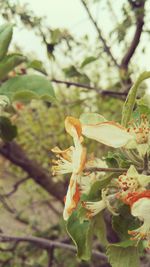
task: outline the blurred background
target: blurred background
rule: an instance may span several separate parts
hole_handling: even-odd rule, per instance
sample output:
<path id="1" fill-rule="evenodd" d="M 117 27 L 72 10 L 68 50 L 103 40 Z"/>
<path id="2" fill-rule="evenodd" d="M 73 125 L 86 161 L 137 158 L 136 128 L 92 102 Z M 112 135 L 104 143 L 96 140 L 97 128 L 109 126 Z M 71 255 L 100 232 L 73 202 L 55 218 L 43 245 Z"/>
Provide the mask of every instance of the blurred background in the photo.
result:
<path id="1" fill-rule="evenodd" d="M 18 134 L 15 140 L 10 144 L 6 145 L 5 149 L 0 149 L 0 190 L 1 214 L 0 231 L 5 234 L 18 236 L 25 235 L 33 235 L 72 244 L 66 232 L 62 216 L 63 206 L 63 199 L 66 193 L 69 176 L 54 176 L 51 171 L 52 161 L 55 157 L 50 150 L 57 145 L 63 150 L 72 144 L 72 140 L 66 133 L 64 129 L 64 120 L 67 115 L 78 117 L 84 112 L 96 112 L 102 114 L 106 119 L 120 122 L 122 105 L 131 86 L 140 73 L 149 69 L 150 51 L 150 0 L 140 0 L 54 0 L 45 0 L 41 1 L 31 0 L 0 0 L 0 6 L 1 12 L 0 23 L 9 22 L 14 24 L 13 40 L 10 47 L 10 52 L 18 52 L 27 57 L 27 62 L 21 64 L 13 71 L 9 73 L 9 77 L 20 75 L 36 73 L 46 76 L 51 82 L 54 88 L 57 100 L 53 103 L 35 100 L 28 104 L 20 103 L 14 103 L 16 114 L 13 119 L 18 127 Z M 0 266 L 13 267 L 27 267 L 32 266 L 36 267 L 51 266 L 87 267 L 91 266 L 100 267 L 111 266 L 102 260 L 93 257 L 90 263 L 81 262 L 77 259 L 74 251 L 53 247 L 50 251 L 29 243 L 17 243 L 11 244 L 0 243 Z M 93 151 L 99 157 L 108 153 L 106 147 L 93 141 L 85 140 L 89 153 Z M 149 82 L 145 82 L 140 89 L 139 96 L 149 92 Z M 101 244 L 95 239 L 94 248 L 103 251 Z M 113 241 L 115 234 L 108 230 L 108 238 Z M 143 266 L 150 266 L 145 262 L 143 262 Z"/>

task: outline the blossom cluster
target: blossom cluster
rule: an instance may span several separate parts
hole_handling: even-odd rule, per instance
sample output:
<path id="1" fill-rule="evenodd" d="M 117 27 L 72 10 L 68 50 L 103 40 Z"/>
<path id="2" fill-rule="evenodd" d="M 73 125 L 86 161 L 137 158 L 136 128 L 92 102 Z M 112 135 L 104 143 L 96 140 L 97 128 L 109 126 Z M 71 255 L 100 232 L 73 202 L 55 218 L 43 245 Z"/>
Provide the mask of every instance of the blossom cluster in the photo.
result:
<path id="1" fill-rule="evenodd" d="M 81 196 L 84 194 L 88 194 L 93 184 L 104 176 L 108 169 L 107 163 L 103 159 L 95 158 L 94 156 L 88 157 L 87 154 L 87 150 L 83 144 L 85 137 L 95 140 L 105 145 L 115 148 L 121 148 L 129 157 L 133 162 L 129 167 L 127 171 L 122 173 L 117 177 L 113 179 L 113 190 L 111 190 L 111 184 L 103 188 L 101 192 L 100 199 L 97 201 L 82 201 L 82 205 L 86 211 L 86 220 L 88 220 L 103 210 L 108 209 L 113 214 L 117 216 L 118 214 L 116 204 L 118 200 L 130 207 L 131 215 L 138 218 L 142 225 L 138 229 L 132 230 L 129 229 L 128 233 L 131 235 L 133 240 L 145 240 L 147 249 L 150 249 L 150 191 L 149 187 L 150 177 L 148 174 L 148 162 L 146 165 L 145 163 L 148 159 L 150 151 L 150 133 L 149 122 L 146 116 L 142 115 L 139 121 L 131 121 L 128 126 L 128 129 L 119 124 L 111 121 L 107 121 L 103 116 L 95 113 L 88 113 L 82 115 L 80 119 L 72 117 L 67 117 L 65 121 L 65 128 L 67 132 L 73 139 L 74 145 L 64 150 L 56 147 L 51 150 L 56 154 L 57 159 L 54 163 L 53 169 L 53 173 L 57 175 L 71 173 L 71 176 L 65 200 L 65 205 L 63 214 L 64 220 L 68 220 L 72 213 L 81 201 Z M 137 164 L 135 168 L 134 163 L 145 164 L 147 169 L 137 170 L 138 164 Z M 98 176 L 97 172 L 90 172 L 90 168 L 101 168 L 103 169 Z"/>

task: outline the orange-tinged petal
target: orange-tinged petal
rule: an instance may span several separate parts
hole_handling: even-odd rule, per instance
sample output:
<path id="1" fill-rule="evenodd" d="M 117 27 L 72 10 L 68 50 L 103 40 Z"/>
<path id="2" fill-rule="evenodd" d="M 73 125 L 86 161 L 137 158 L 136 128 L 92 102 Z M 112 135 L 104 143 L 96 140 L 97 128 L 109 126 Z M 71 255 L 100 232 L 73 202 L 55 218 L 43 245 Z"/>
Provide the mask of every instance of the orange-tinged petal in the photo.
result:
<path id="1" fill-rule="evenodd" d="M 81 173 L 83 170 L 85 166 L 86 160 L 86 148 L 81 145 L 80 143 L 78 146 L 78 147 L 75 148 L 73 152 L 73 158 L 72 156 L 73 164 L 73 172 L 77 174 Z"/>
<path id="2" fill-rule="evenodd" d="M 65 200 L 65 205 L 63 215 L 64 220 L 68 220 L 69 216 L 70 216 L 77 206 L 80 199 L 80 193 L 78 184 L 77 179 L 78 181 L 78 175 L 72 174 L 68 188 L 67 194 Z"/>
<path id="3" fill-rule="evenodd" d="M 74 138 L 75 138 L 77 133 L 78 137 L 79 139 L 82 133 L 82 129 L 80 121 L 76 118 L 69 116 L 67 118 L 66 116 L 65 123 L 65 128 L 68 133 Z"/>
<path id="4" fill-rule="evenodd" d="M 127 143 L 133 139 L 133 136 L 128 133 L 125 128 L 118 124 L 114 122 L 102 122 L 104 123 L 94 124 L 83 124 L 82 127 L 82 134 L 89 138 L 93 139 L 99 142 L 112 147 L 116 148 L 125 146 Z"/>
<path id="5" fill-rule="evenodd" d="M 131 206 L 131 208 L 133 204 L 137 201 L 142 198 L 150 198 L 150 190 L 145 190 L 141 192 L 137 192 L 139 191 L 128 193 L 128 194 L 123 200 L 126 204 Z"/>

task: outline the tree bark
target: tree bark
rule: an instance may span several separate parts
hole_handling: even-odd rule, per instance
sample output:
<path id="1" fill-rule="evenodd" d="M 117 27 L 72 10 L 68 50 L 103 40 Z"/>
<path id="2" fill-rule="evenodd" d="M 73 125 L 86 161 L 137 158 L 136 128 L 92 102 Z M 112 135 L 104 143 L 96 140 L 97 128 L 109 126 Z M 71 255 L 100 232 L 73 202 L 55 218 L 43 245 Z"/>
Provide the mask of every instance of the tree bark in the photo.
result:
<path id="1" fill-rule="evenodd" d="M 0 146 L 0 154 L 2 155 L 11 162 L 17 166 L 19 166 L 24 171 L 38 184 L 44 189 L 58 200 L 62 202 L 65 194 L 65 186 L 62 182 L 56 183 L 52 180 L 52 176 L 48 174 L 46 170 L 40 165 L 40 163 L 33 160 L 29 159 L 24 150 L 15 142 L 8 142 L 10 143 L 5 143 Z"/>

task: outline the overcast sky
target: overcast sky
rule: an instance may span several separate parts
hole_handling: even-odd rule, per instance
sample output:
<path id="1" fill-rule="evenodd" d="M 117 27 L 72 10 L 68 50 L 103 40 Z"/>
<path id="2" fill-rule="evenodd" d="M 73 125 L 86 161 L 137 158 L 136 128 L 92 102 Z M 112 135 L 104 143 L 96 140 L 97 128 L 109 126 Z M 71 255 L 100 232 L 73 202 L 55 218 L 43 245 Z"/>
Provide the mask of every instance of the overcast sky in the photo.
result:
<path id="1" fill-rule="evenodd" d="M 74 34 L 81 37 L 84 33 L 90 35 L 93 40 L 96 33 L 93 26 L 89 20 L 87 15 L 82 5 L 80 0 L 20 0 L 20 4 L 28 3 L 29 9 L 33 10 L 36 15 L 42 16 L 46 16 L 47 18 L 46 20 L 48 25 L 52 28 L 66 28 L 70 30 Z M 19 44 L 23 48 L 25 52 L 32 52 L 38 55 L 38 59 L 45 60 L 46 58 L 46 53 L 38 37 L 37 38 L 31 29 L 31 31 L 22 29 L 16 29 L 14 33 L 13 41 Z M 101 2 L 101 1 L 94 5 L 92 9 L 92 13 L 97 20 L 102 29 L 105 30 L 104 35 L 107 39 L 108 32 L 113 28 L 112 18 L 108 17 L 108 13 L 106 13 L 105 4 L 100 6 Z M 141 71 L 150 70 L 150 63 L 149 65 L 150 57 L 150 46 L 148 45 L 144 47 L 146 47 L 146 56 L 143 56 L 140 52 L 142 48 L 138 47 L 138 53 L 134 55 L 135 62 L 139 64 Z M 117 17 L 120 22 L 122 18 L 121 12 L 120 12 L 122 4 L 126 2 L 126 0 L 116 0 L 114 6 L 113 4 L 114 11 Z M 141 42 L 147 42 L 149 45 L 149 40 L 145 39 L 145 35 L 142 35 Z M 113 51 L 118 56 L 118 47 L 115 48 L 117 49 Z M 150 8 L 148 1 L 147 8 Z M 16 2 L 16 0 L 12 0 L 12 2 Z M 133 28 L 133 33 L 130 34 L 135 33 Z M 135 67 L 136 70 L 136 64 Z"/>
<path id="2" fill-rule="evenodd" d="M 87 34 L 91 36 L 91 38 L 95 36 L 96 32 L 93 26 L 89 20 L 87 15 L 80 1 L 81 0 L 41 0 L 43 1 L 37 0 L 20 0 L 20 4 L 28 3 L 29 8 L 34 11 L 36 15 L 42 16 L 46 16 L 46 20 L 48 25 L 52 28 L 66 28 L 70 30 L 74 34 L 78 36 L 82 36 L 83 34 Z M 13 40 L 20 44 L 24 49 L 26 51 L 35 51 L 42 59 L 44 56 L 44 51 L 42 51 L 40 42 L 36 36 L 34 35 L 33 31 L 21 30 L 15 32 Z M 105 6 L 100 8 L 99 3 L 94 5 L 92 11 L 96 19 L 98 19 L 101 27 L 105 29 L 105 33 L 109 32 L 112 24 L 110 19 L 106 13 Z M 122 17 L 119 11 L 122 4 L 126 0 L 117 0 L 115 4 L 115 11 L 119 19 Z M 12 0 L 12 2 L 16 2 L 16 0 Z"/>

